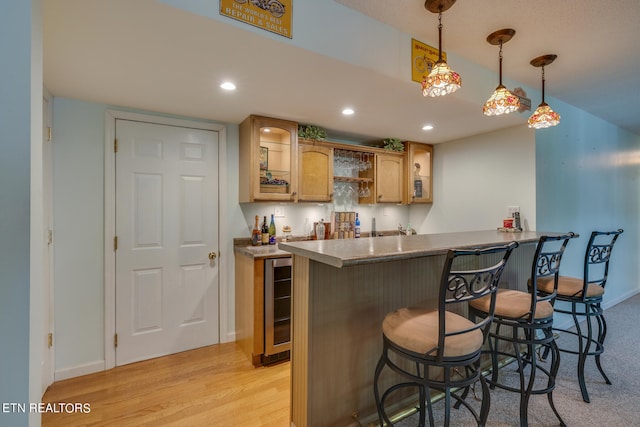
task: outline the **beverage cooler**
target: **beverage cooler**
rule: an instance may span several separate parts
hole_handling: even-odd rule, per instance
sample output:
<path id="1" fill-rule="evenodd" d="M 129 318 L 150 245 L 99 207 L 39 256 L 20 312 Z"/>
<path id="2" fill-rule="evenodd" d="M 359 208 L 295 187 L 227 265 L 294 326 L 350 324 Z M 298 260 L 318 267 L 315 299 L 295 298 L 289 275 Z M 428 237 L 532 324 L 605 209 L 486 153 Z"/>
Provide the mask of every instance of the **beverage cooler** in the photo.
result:
<path id="1" fill-rule="evenodd" d="M 292 300 L 292 257 L 287 258 L 265 259 L 265 266 L 265 349 L 264 356 L 268 359 L 277 354 L 290 351 Z"/>

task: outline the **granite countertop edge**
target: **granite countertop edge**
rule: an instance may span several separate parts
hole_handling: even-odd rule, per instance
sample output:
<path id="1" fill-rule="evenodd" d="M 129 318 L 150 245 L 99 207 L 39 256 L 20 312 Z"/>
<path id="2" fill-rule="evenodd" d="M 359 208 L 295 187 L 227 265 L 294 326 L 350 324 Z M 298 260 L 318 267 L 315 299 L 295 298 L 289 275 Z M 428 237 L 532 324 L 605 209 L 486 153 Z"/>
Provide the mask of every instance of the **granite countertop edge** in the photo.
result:
<path id="1" fill-rule="evenodd" d="M 405 236 L 394 236 L 341 240 L 327 240 L 295 242 L 284 242 L 279 245 L 279 249 L 319 262 L 339 268 L 355 265 L 383 262 L 443 254 L 450 249 L 463 249 L 487 247 L 516 241 L 521 244 L 529 244 L 536 243 L 542 235 L 556 235 L 561 233 L 545 233 L 533 231 L 525 231 L 514 233 L 495 230 L 474 231 L 415 235 Z"/>

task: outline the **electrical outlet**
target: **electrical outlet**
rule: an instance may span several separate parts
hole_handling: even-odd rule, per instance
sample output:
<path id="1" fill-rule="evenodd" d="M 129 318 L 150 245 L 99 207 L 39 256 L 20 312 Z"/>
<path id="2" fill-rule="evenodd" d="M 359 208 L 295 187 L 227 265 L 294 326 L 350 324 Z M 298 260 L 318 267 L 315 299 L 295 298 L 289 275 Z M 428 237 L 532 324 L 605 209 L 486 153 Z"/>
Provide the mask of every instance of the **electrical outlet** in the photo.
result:
<path id="1" fill-rule="evenodd" d="M 508 211 L 508 217 L 513 217 L 515 212 L 520 212 L 520 207 L 518 206 L 509 206 L 507 207 Z"/>
<path id="2" fill-rule="evenodd" d="M 285 215 L 285 213 L 284 206 L 279 205 L 274 207 L 274 216 L 277 217 L 284 217 Z"/>

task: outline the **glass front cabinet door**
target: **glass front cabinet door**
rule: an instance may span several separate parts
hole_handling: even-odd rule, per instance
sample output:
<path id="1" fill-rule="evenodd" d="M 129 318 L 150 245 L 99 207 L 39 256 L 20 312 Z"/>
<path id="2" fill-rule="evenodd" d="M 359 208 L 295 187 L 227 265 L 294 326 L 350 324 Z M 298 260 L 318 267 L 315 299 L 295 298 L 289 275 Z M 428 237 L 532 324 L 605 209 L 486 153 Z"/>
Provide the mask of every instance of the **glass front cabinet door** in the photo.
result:
<path id="1" fill-rule="evenodd" d="M 407 160 L 406 175 L 408 202 L 409 204 L 426 203 L 432 203 L 433 199 L 432 194 L 432 173 L 433 147 L 427 144 L 412 142 L 406 142 L 405 146 L 407 153 Z"/>
<path id="2" fill-rule="evenodd" d="M 259 116 L 251 115 L 240 124 L 239 131 L 240 146 L 239 151 L 239 202 L 270 201 L 295 201 L 297 194 L 297 180 L 295 174 L 297 167 L 297 123 L 289 121 Z"/>

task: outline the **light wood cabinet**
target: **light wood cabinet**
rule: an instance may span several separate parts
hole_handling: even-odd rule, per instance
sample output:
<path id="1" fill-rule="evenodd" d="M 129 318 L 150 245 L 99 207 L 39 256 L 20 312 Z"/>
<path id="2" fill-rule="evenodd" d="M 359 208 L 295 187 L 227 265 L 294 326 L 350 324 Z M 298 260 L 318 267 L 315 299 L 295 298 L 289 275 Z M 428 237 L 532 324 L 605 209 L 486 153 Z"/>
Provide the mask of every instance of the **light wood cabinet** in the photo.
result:
<path id="1" fill-rule="evenodd" d="M 433 161 L 433 145 L 413 142 L 405 142 L 405 147 L 407 154 L 407 161 L 405 178 L 407 185 L 407 201 L 410 204 L 427 203 L 432 203 L 433 199 L 432 177 Z"/>
<path id="2" fill-rule="evenodd" d="M 376 203 L 405 203 L 404 154 L 388 153 L 377 153 L 376 158 L 375 185 L 376 191 Z"/>
<path id="3" fill-rule="evenodd" d="M 291 269 L 291 256 L 276 256 L 268 258 L 252 257 L 236 250 L 235 255 L 235 315 L 236 341 L 240 346 L 243 352 L 255 367 L 287 358 L 290 347 L 291 293 L 291 274 L 284 280 L 277 271 L 270 288 L 268 281 L 268 271 L 273 261 L 288 261 L 289 273 Z M 275 272 L 275 268 L 270 271 Z"/>
<path id="4" fill-rule="evenodd" d="M 298 148 L 298 190 L 297 201 L 331 202 L 333 194 L 333 149 L 325 145 L 316 144 L 312 141 L 308 141 L 300 140 Z"/>
<path id="5" fill-rule="evenodd" d="M 240 124 L 239 131 L 239 202 L 272 201 L 295 201 L 297 194 L 297 160 L 298 152 L 297 123 L 289 121 L 259 116 L 251 115 Z"/>
<path id="6" fill-rule="evenodd" d="M 264 351 L 264 259 L 254 259 L 243 254 L 236 253 L 235 260 L 235 317 L 236 339 L 245 354 L 254 366 L 259 366 L 261 362 L 261 356 Z"/>
<path id="7" fill-rule="evenodd" d="M 250 115 L 239 126 L 239 199 L 241 203 L 266 201 L 281 202 L 333 202 L 334 185 L 344 187 L 344 183 L 360 189 L 370 189 L 369 196 L 359 197 L 358 202 L 367 204 L 378 203 L 432 203 L 432 177 L 433 149 L 432 145 L 405 141 L 405 152 L 391 152 L 378 148 L 322 141 L 298 140 L 297 134 L 298 126 L 296 122 L 254 115 Z M 354 156 L 375 157 L 374 167 L 349 176 L 334 176 L 334 158 L 335 150 L 351 152 Z"/>

